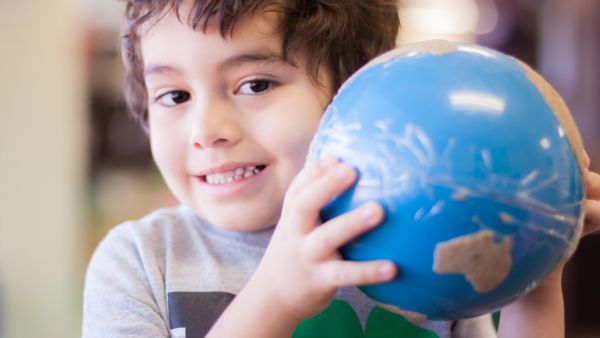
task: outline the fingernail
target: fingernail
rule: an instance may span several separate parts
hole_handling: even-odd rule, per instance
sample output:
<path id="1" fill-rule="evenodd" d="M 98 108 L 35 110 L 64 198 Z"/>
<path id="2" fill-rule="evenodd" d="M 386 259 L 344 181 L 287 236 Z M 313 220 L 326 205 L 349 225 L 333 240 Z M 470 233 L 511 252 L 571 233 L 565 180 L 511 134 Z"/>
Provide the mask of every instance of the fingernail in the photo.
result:
<path id="1" fill-rule="evenodd" d="M 368 204 L 364 206 L 361 214 L 362 219 L 369 222 L 374 221 L 376 217 L 376 210 L 375 206 L 371 204 Z"/>
<path id="2" fill-rule="evenodd" d="M 380 266 L 378 271 L 381 276 L 386 277 L 387 277 L 393 274 L 395 268 L 392 263 L 384 263 Z"/>
<path id="3" fill-rule="evenodd" d="M 352 169 L 345 165 L 341 165 L 340 167 L 336 169 L 336 174 L 337 178 L 341 181 L 345 181 L 352 176 Z"/>

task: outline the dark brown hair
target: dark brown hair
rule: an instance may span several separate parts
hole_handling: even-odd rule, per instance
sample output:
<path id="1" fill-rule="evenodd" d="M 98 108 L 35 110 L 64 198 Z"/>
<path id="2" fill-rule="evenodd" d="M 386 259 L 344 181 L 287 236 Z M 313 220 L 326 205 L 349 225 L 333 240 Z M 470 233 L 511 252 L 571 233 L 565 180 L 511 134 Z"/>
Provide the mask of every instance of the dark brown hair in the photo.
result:
<path id="1" fill-rule="evenodd" d="M 306 66 L 309 75 L 313 81 L 317 81 L 319 68 L 324 65 L 330 73 L 334 92 L 355 71 L 374 57 L 394 47 L 399 27 L 397 0 L 195 0 L 186 22 L 192 27 L 206 32 L 209 20 L 214 17 L 221 35 L 225 37 L 231 34 L 237 21 L 244 15 L 252 15 L 259 11 L 277 11 L 280 15 L 280 24 L 279 31 L 282 37 L 283 58 L 288 60 L 298 52 L 309 56 Z M 128 109 L 135 119 L 139 121 L 143 127 L 147 129 L 147 96 L 143 74 L 143 63 L 140 51 L 140 29 L 143 24 L 158 19 L 169 10 L 174 10 L 178 15 L 182 0 L 127 0 L 125 17 L 126 22 L 122 39 L 122 55 L 126 68 L 125 97 Z"/>

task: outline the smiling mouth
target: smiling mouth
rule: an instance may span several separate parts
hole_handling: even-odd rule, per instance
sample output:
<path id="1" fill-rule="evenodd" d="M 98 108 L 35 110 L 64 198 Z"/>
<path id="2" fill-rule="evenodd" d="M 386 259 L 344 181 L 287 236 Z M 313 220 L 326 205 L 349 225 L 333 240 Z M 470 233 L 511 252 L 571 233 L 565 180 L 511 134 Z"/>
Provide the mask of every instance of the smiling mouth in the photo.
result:
<path id="1" fill-rule="evenodd" d="M 229 171 L 220 173 L 216 173 L 200 176 L 200 179 L 204 182 L 210 184 L 226 184 L 234 182 L 242 179 L 251 177 L 259 173 L 265 169 L 267 165 L 258 165 L 254 166 L 250 166 L 237 168 L 234 170 Z"/>

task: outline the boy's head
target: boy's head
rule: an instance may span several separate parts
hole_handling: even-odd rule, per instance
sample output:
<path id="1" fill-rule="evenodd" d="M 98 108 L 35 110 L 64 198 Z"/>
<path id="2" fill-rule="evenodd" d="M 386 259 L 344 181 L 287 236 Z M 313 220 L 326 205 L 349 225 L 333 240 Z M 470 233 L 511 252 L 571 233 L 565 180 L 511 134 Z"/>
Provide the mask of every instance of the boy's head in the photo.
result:
<path id="1" fill-rule="evenodd" d="M 283 57 L 294 63 L 294 55 L 300 52 L 310 56 L 305 66 L 313 81 L 318 78 L 318 70 L 323 66 L 330 73 L 332 92 L 335 92 L 346 79 L 359 68 L 376 56 L 394 47 L 399 27 L 397 0 L 197 0 L 193 1 L 171 0 L 127 0 L 125 32 L 122 41 L 122 50 L 126 71 L 126 82 L 125 95 L 129 111 L 143 127 L 147 129 L 147 102 L 148 98 L 143 77 L 143 56 L 140 51 L 140 39 L 145 29 L 167 11 L 173 9 L 179 12 L 183 2 L 191 3 L 193 7 L 187 16 L 181 18 L 182 22 L 191 25 L 194 29 L 205 31 L 212 22 L 218 26 L 219 33 L 224 37 L 229 37 L 240 18 L 263 11 L 272 11 L 278 13 L 279 20 L 277 29 L 280 35 Z"/>
<path id="2" fill-rule="evenodd" d="M 255 231 L 274 225 L 279 218 L 284 197 L 292 180 L 303 166 L 310 142 L 334 90 L 355 70 L 374 56 L 393 47 L 398 22 L 396 8 L 390 4 L 385 10 L 373 1 L 168 1 L 131 1 L 128 8 L 129 26 L 124 46 L 125 58 L 128 68 L 128 98 L 134 113 L 148 128 L 153 157 L 170 189 L 179 200 L 211 223 L 224 229 L 240 231 Z"/>

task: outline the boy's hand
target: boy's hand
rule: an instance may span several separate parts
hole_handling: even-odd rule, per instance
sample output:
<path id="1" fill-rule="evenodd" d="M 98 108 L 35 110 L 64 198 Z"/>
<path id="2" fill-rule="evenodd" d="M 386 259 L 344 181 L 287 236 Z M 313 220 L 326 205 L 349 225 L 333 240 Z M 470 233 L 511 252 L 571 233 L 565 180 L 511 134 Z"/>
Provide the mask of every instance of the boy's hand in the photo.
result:
<path id="1" fill-rule="evenodd" d="M 291 315 L 300 320 L 316 315 L 328 306 L 338 287 L 378 283 L 388 281 L 393 278 L 396 272 L 395 264 L 388 261 L 354 262 L 344 261 L 338 252 L 339 247 L 380 223 L 384 217 L 384 212 L 381 206 L 375 203 L 368 203 L 322 224 L 318 212 L 333 198 L 350 187 L 356 179 L 356 174 L 352 168 L 333 159 L 326 159 L 314 164 L 310 164 L 299 173 L 292 183 L 286 195 L 281 217 L 262 261 L 256 273 L 262 275 L 262 279 L 278 304 Z"/>
<path id="2" fill-rule="evenodd" d="M 590 171 L 589 172 L 590 159 L 587 153 L 584 151 L 584 180 L 586 188 L 586 198 L 584 202 L 584 225 L 582 230 L 581 237 L 585 237 L 585 236 L 600 230 L 600 174 Z M 543 283 L 561 283 L 563 269 L 566 261 L 559 263 L 554 270 L 546 279 Z"/>
<path id="3" fill-rule="evenodd" d="M 585 159 L 585 163 L 586 167 L 584 176 L 586 188 L 586 199 L 584 207 L 585 213 L 585 219 L 584 228 L 582 232 L 582 236 L 590 234 L 596 231 L 600 230 L 600 175 L 594 172 L 589 171 L 588 169 L 590 162 L 589 156 L 584 151 Z"/>
<path id="4" fill-rule="evenodd" d="M 562 274 L 566 260 L 556 266 L 553 272 L 549 274 L 543 282 L 530 292 L 520 297 L 514 302 L 503 309 L 500 322 L 499 337 L 564 337 L 564 307 L 561 288 Z M 586 198 L 584 202 L 585 218 L 584 227 L 582 231 L 582 237 L 600 230 L 600 175 L 588 170 L 590 161 L 588 155 L 584 152 L 584 177 L 586 188 Z"/>

